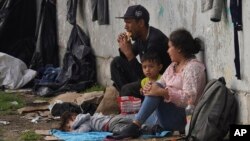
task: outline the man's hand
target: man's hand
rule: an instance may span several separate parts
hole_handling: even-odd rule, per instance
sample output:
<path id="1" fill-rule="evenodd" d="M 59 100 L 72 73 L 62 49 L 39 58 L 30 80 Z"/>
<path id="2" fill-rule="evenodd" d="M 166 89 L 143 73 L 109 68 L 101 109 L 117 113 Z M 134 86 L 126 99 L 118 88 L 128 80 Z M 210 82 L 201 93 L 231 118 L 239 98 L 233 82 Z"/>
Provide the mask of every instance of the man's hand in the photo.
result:
<path id="1" fill-rule="evenodd" d="M 126 32 L 125 32 L 123 33 L 122 33 L 119 35 L 117 40 L 119 44 L 120 51 L 124 54 L 129 61 L 133 59 L 135 57 L 132 51 L 132 45 L 130 40 L 128 40 L 128 38 L 126 34 Z"/>

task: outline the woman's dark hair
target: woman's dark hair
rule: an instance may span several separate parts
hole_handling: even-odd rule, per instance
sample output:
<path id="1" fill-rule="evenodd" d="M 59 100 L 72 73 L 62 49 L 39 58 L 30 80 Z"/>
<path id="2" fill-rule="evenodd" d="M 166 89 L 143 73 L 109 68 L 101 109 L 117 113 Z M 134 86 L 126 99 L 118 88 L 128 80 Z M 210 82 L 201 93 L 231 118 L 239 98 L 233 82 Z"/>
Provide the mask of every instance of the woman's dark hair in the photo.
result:
<path id="1" fill-rule="evenodd" d="M 194 39 L 191 34 L 190 32 L 185 29 L 181 28 L 174 31 L 170 34 L 169 41 L 171 41 L 174 47 L 175 47 L 181 50 L 181 51 L 187 58 L 192 57 L 201 50 L 201 40 L 197 38 Z"/>
<path id="2" fill-rule="evenodd" d="M 148 52 L 144 54 L 143 55 L 141 58 L 141 62 L 143 63 L 145 61 L 149 61 L 156 62 L 158 64 L 162 64 L 162 62 L 157 52 Z"/>

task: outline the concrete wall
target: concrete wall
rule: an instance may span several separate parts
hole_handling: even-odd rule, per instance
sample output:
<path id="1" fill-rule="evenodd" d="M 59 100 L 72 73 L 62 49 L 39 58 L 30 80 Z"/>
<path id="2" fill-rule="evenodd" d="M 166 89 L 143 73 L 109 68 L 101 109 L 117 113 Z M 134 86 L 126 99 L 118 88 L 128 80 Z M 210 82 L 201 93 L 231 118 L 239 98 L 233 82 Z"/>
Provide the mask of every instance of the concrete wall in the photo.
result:
<path id="1" fill-rule="evenodd" d="M 224 76 L 227 82 L 227 86 L 237 91 L 237 97 L 239 101 L 240 110 L 239 113 L 239 123 L 250 124 L 250 86 L 250 66 L 247 62 L 250 58 L 249 54 L 250 50 L 249 46 L 250 44 L 250 32 L 250 0 L 242 0 L 243 4 L 243 32 L 240 32 L 240 55 L 242 80 L 238 80 L 235 76 L 234 57 L 233 25 L 231 20 L 230 13 L 228 6 L 224 7 L 221 21 L 216 23 L 210 21 L 211 10 L 202 14 L 200 0 L 109 0 L 110 24 L 108 25 L 99 25 L 97 21 L 93 22 L 92 17 L 91 0 L 79 0 L 78 15 L 78 23 L 90 37 L 92 46 L 94 49 L 97 57 L 98 75 L 98 82 L 104 85 L 111 85 L 109 65 L 112 58 L 118 54 L 118 45 L 116 41 L 117 36 L 119 33 L 124 31 L 124 24 L 123 20 L 115 19 L 116 16 L 122 16 L 129 5 L 140 4 L 146 7 L 150 14 L 150 25 L 159 28 L 168 36 L 171 32 L 177 28 L 184 27 L 190 31 L 195 37 L 200 37 L 204 42 L 204 51 L 201 55 L 201 58 L 207 66 L 207 71 L 208 79 L 217 78 L 221 76 Z M 60 53 L 63 56 L 68 38 L 72 27 L 66 22 L 66 0 L 61 0 L 57 2 L 58 14 L 58 22 Z M 226 5 L 229 3 L 225 0 Z"/>

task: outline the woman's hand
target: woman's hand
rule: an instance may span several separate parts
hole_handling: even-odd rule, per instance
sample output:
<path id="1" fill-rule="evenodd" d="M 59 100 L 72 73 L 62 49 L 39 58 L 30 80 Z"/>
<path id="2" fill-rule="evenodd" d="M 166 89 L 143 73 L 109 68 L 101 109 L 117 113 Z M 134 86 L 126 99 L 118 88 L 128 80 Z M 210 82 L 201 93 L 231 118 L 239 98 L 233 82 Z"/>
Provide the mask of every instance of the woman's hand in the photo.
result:
<path id="1" fill-rule="evenodd" d="M 157 96 L 162 96 L 160 93 L 160 92 L 162 88 L 157 85 L 154 83 L 150 85 L 150 88 L 148 92 L 143 95 Z"/>
<path id="2" fill-rule="evenodd" d="M 125 32 L 123 33 L 121 33 L 118 37 L 117 42 L 118 40 L 120 50 L 126 57 L 129 61 L 133 59 L 134 57 L 134 55 L 132 49 L 132 45 L 130 40 L 128 40 L 128 38 Z"/>
<path id="3" fill-rule="evenodd" d="M 144 95 L 149 96 L 161 96 L 166 97 L 164 96 L 168 94 L 168 91 L 165 89 L 160 87 L 155 83 L 148 83 L 148 85 L 147 83 L 143 89 L 145 91 L 144 94 Z"/>

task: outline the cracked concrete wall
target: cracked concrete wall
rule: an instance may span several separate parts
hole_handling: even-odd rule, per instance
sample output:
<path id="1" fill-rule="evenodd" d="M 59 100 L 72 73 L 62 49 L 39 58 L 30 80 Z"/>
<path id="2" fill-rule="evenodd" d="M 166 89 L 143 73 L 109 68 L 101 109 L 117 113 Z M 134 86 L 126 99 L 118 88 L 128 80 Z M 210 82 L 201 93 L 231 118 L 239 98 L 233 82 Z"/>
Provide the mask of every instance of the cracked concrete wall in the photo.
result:
<path id="1" fill-rule="evenodd" d="M 116 41 L 117 35 L 124 30 L 124 24 L 123 20 L 114 19 L 117 16 L 122 16 L 129 5 L 140 4 L 146 7 L 150 14 L 150 25 L 159 28 L 168 36 L 170 32 L 178 28 L 183 27 L 187 29 L 192 33 L 194 37 L 200 37 L 204 42 L 204 52 L 201 53 L 199 58 L 204 61 L 207 67 L 207 72 L 208 80 L 222 76 L 226 78 L 227 86 L 237 91 L 237 97 L 239 101 L 240 110 L 239 111 L 239 118 L 238 122 L 245 124 L 250 123 L 250 70 L 250 66 L 247 62 L 250 58 L 249 51 L 250 40 L 248 40 L 250 35 L 250 0 L 242 0 L 243 6 L 243 32 L 239 32 L 240 50 L 241 72 L 242 80 L 238 80 L 235 76 L 234 57 L 234 48 L 233 27 L 228 6 L 228 1 L 225 0 L 225 4 L 220 22 L 214 22 L 210 21 L 211 10 L 202 13 L 200 0 L 187 0 L 189 1 L 180 0 L 109 0 L 110 24 L 108 25 L 99 25 L 97 21 L 93 22 L 92 17 L 91 0 L 79 0 L 77 19 L 77 23 L 81 26 L 90 38 L 92 47 L 94 48 L 97 59 L 98 73 L 98 80 L 100 84 L 107 85 L 111 85 L 109 65 L 114 56 L 118 55 L 118 45 Z M 66 6 L 67 0 L 61 0 L 57 2 L 58 16 L 58 24 L 59 40 L 61 59 L 65 51 L 68 38 L 72 27 L 66 21 L 66 14 L 67 10 Z"/>

